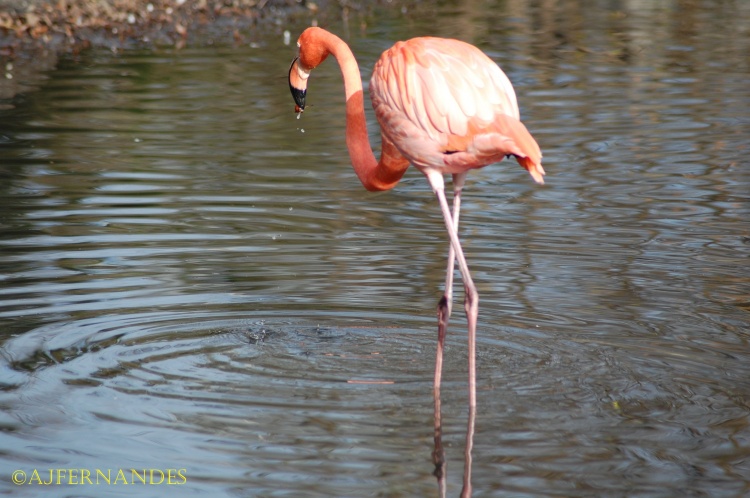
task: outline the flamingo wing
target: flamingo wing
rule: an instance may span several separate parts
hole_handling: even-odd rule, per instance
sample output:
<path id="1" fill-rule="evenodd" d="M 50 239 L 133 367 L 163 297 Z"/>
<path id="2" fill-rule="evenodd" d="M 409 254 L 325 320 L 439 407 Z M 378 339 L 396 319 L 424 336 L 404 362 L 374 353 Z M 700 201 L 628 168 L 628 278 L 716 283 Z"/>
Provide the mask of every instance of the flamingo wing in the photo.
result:
<path id="1" fill-rule="evenodd" d="M 438 168 L 447 173 L 455 173 L 497 162 L 510 154 L 515 155 L 538 182 L 542 179 L 541 156 L 538 146 L 519 119 L 519 112 L 515 92 L 507 77 L 497 65 L 476 47 L 458 40 L 424 37 L 397 43 L 382 55 L 375 67 L 370 84 L 370 91 L 374 107 L 383 132 L 417 168 Z"/>

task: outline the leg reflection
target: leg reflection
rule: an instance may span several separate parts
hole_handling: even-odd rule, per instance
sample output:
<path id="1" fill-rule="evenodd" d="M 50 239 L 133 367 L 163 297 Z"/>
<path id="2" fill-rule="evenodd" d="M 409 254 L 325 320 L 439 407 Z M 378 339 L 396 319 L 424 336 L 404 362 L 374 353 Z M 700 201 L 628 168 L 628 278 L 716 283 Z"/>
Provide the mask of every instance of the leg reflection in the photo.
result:
<path id="1" fill-rule="evenodd" d="M 448 301 L 448 297 L 444 295 L 438 305 L 438 340 L 433 388 L 434 400 L 434 448 L 432 456 L 435 468 L 433 473 L 438 481 L 439 494 L 440 498 L 445 498 L 446 494 L 446 467 L 445 452 L 442 443 L 442 429 L 440 392 L 444 343 L 448 319 L 450 312 Z"/>
<path id="2" fill-rule="evenodd" d="M 470 406 L 469 411 L 465 444 L 464 465 L 463 487 L 460 497 L 465 498 L 472 496 L 471 474 L 473 461 L 472 460 L 473 440 L 475 428 L 476 406 Z"/>

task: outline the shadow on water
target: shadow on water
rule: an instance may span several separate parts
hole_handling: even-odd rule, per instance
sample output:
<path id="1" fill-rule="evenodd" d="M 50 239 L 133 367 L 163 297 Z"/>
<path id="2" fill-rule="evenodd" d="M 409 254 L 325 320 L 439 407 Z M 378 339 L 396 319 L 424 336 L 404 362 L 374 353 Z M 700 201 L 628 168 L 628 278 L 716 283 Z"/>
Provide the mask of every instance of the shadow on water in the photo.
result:
<path id="1" fill-rule="evenodd" d="M 60 487 L 11 483 L 12 472 L 57 469 L 185 469 L 182 496 L 435 496 L 432 378 L 435 353 L 435 304 L 441 292 L 447 245 L 440 213 L 423 178 L 413 170 L 393 192 L 373 194 L 362 191 L 349 165 L 344 142 L 343 89 L 336 64 L 327 62 L 317 70 L 304 119 L 295 120 L 285 78 L 295 48 L 283 44 L 283 30 L 300 33 L 304 25 L 280 27 L 252 46 L 200 45 L 121 52 L 93 50 L 67 58 L 0 109 L 0 489 L 21 497 L 60 492 Z M 478 406 L 472 472 L 474 496 L 741 496 L 750 492 L 750 317 L 748 132 L 750 9 L 741 3 L 670 2 L 656 6 L 506 1 L 487 8 L 470 3 L 400 4 L 397 10 L 350 11 L 347 26 L 331 17 L 321 24 L 348 37 L 366 79 L 378 55 L 396 40 L 423 34 L 460 37 L 479 46 L 500 63 L 515 85 L 523 118 L 543 148 L 549 184 L 537 189 L 519 167 L 504 162 L 470 174 L 463 200 L 461 237 L 482 300 L 478 332 Z M 459 494 L 467 424 L 465 321 L 457 309 L 447 337 L 442 393 L 442 444 L 450 467 L 445 494 Z M 132 496 L 132 489 L 113 485 L 103 488 L 110 496 Z M 371 140 L 379 136 L 372 115 Z"/>

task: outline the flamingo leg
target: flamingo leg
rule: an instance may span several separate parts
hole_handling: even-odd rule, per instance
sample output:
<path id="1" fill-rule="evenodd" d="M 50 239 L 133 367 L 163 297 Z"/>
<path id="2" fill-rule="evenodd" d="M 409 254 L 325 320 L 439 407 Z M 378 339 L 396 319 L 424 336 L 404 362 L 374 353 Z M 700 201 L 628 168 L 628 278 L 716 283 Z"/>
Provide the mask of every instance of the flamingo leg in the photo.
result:
<path id="1" fill-rule="evenodd" d="M 454 257 L 458 263 L 465 289 L 465 298 L 464 305 L 467 317 L 468 327 L 469 398 L 469 414 L 467 427 L 465 453 L 464 484 L 461 494 L 462 497 L 471 495 L 471 467 L 476 408 L 476 326 L 478 315 L 478 294 L 470 274 L 457 233 L 458 218 L 460 203 L 456 204 L 454 199 L 454 214 L 451 213 L 445 194 L 444 178 L 439 171 L 431 170 L 425 170 L 424 172 L 439 202 L 449 236 L 452 250 L 449 254 L 448 268 L 452 270 Z M 435 399 L 435 432 L 436 444 L 441 433 L 440 410 L 440 388 L 443 348 L 450 308 L 448 304 L 448 291 L 440 300 L 438 307 L 439 324 L 438 329 L 438 355 L 436 363 L 435 383 L 434 387 Z M 460 189 L 463 185 L 463 178 L 458 178 L 460 200 Z M 438 458 L 438 446 L 437 443 L 434 458 Z M 446 284 L 452 283 L 452 277 L 447 277 Z M 436 459 L 436 474 L 438 469 Z M 444 457 L 442 463 L 444 471 Z"/>
<path id="2" fill-rule="evenodd" d="M 433 462 L 435 466 L 434 474 L 438 479 L 441 498 L 445 496 L 445 486 L 446 464 L 444 450 L 442 443 L 441 401 L 440 396 L 444 345 L 448 323 L 452 310 L 452 295 L 455 264 L 455 251 L 452 244 L 449 244 L 449 250 L 444 290 L 444 294 L 438 304 L 438 341 L 436 355 L 433 389 L 434 389 L 434 430 L 435 448 L 433 454 Z M 453 185 L 454 191 L 452 217 L 452 222 L 455 230 L 458 231 L 461 192 L 464 184 L 466 174 L 453 174 Z"/>
<path id="3" fill-rule="evenodd" d="M 455 264 L 455 251 L 453 245 L 449 243 L 449 249 L 443 298 L 438 302 L 438 343 L 434 381 L 434 385 L 439 386 L 441 381 L 444 341 L 447 329 L 448 321 L 452 312 L 452 304 L 453 284 Z M 464 185 L 466 174 L 453 174 L 454 199 L 453 197 L 452 223 L 456 232 L 458 231 L 459 218 L 461 198 L 461 192 Z"/>
<path id="4" fill-rule="evenodd" d="M 453 174 L 453 186 L 454 194 L 453 201 L 452 218 L 454 229 L 458 232 L 459 219 L 461 199 L 461 194 L 465 181 L 466 173 Z M 444 293 L 447 303 L 447 318 L 449 318 L 452 310 L 452 291 L 454 274 L 455 258 L 455 251 L 452 244 L 449 244 L 448 264 L 446 274 L 445 289 Z M 447 319 L 446 320 L 446 328 L 447 326 Z"/>
<path id="5" fill-rule="evenodd" d="M 452 296 L 455 260 L 455 250 L 453 244 L 449 243 L 449 249 L 444 294 L 438 304 L 438 343 L 436 356 L 434 380 L 433 384 L 439 397 L 439 390 L 441 383 L 444 344 L 448 323 L 452 310 Z M 453 174 L 453 186 L 454 190 L 453 207 L 451 216 L 452 224 L 457 234 L 458 229 L 461 198 L 461 194 L 465 181 L 466 173 Z M 439 407 L 436 405 L 436 421 L 440 419 Z"/>
<path id="6" fill-rule="evenodd" d="M 469 348 L 469 403 L 471 407 L 476 407 L 476 370 L 475 366 L 476 346 L 476 326 L 478 315 L 478 293 L 471 277 L 455 227 L 456 223 L 453 219 L 444 191 L 444 182 L 441 174 L 437 171 L 427 170 L 426 175 L 438 199 L 455 256 L 465 286 L 465 298 L 464 305 L 467 316 Z"/>

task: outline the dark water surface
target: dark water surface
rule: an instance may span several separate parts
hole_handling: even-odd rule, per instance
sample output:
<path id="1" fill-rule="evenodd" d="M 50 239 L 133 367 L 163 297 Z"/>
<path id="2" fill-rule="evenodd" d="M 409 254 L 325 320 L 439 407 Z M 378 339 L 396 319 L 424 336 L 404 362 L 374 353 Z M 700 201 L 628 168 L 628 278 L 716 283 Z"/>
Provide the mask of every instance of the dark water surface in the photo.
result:
<path id="1" fill-rule="evenodd" d="M 251 45 L 220 44 L 114 52 L 97 49 L 65 58 L 3 103 L 0 122 L 0 492 L 20 496 L 435 496 L 437 488 L 432 472 L 432 372 L 436 337 L 434 310 L 442 285 L 447 246 L 441 215 L 424 179 L 414 169 L 394 191 L 371 194 L 362 189 L 349 165 L 344 142 L 343 88 L 335 62 L 327 61 L 312 77 L 306 115 L 295 121 L 285 77 L 301 25 L 280 26 Z M 464 198 L 461 235 L 481 296 L 478 338 L 478 417 L 473 469 L 475 496 L 692 496 L 737 497 L 750 495 L 750 27 L 750 4 L 740 2 L 565 2 L 458 4 L 424 5 L 328 21 L 328 27 L 349 39 L 367 78 L 379 53 L 398 39 L 423 34 L 459 37 L 478 45 L 500 63 L 516 86 L 523 118 L 543 149 L 548 185 L 538 187 L 516 163 L 500 163 L 470 175 Z M 450 496 L 459 491 L 466 412 L 466 350 L 463 312 L 457 304 L 448 339 L 443 402 Z M 178 485 L 41 485 L 30 481 L 35 469 L 44 481 L 58 468 L 112 471 L 127 469 L 185 469 Z M 27 485 L 12 484 L 15 470 L 27 473 Z M 4 69 L 23 79 L 22 63 Z M 282 30 L 292 32 L 292 46 L 283 45 Z M 371 140 L 380 138 L 371 113 Z"/>

